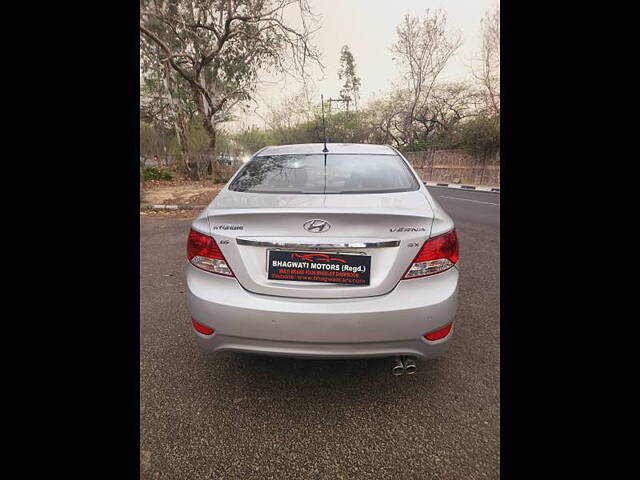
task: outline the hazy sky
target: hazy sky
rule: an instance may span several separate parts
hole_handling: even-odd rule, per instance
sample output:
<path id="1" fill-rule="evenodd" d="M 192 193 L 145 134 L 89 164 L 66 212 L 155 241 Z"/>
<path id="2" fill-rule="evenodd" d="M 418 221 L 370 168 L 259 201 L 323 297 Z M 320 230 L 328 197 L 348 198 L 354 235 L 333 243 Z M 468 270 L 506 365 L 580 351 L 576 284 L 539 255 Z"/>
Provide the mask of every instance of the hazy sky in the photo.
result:
<path id="1" fill-rule="evenodd" d="M 315 35 L 315 43 L 323 53 L 324 76 L 318 71 L 314 72 L 313 78 L 319 92 L 326 97 L 338 98 L 341 82 L 337 78 L 340 50 L 344 44 L 348 44 L 356 62 L 356 71 L 361 80 L 361 104 L 373 98 L 381 91 L 390 91 L 393 81 L 398 81 L 399 76 L 389 48 L 396 39 L 395 29 L 406 13 L 423 16 L 428 9 L 443 8 L 448 14 L 447 25 L 449 29 L 459 29 L 463 40 L 463 45 L 439 77 L 441 81 L 454 81 L 470 79 L 469 65 L 472 57 L 478 56 L 480 44 L 480 20 L 486 11 L 498 5 L 497 0 L 310 0 L 314 12 L 320 15 L 320 29 Z M 277 103 L 281 98 L 299 90 L 301 86 L 290 79 L 277 85 L 260 87 L 259 92 L 262 102 Z M 263 123 L 257 115 L 242 115 L 243 123 L 262 127 Z M 261 105 L 258 112 L 263 113 L 267 110 Z"/>

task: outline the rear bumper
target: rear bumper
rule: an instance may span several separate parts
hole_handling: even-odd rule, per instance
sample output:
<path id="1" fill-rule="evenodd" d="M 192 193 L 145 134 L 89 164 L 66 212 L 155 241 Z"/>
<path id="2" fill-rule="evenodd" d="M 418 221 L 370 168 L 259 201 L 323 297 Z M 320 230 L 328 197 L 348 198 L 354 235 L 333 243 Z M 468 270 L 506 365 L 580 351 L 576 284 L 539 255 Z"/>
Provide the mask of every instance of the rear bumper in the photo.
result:
<path id="1" fill-rule="evenodd" d="M 252 293 L 242 288 L 235 278 L 228 278 L 204 272 L 187 264 L 187 302 L 190 314 L 199 322 L 216 330 L 211 337 L 194 332 L 198 343 L 202 349 L 210 352 L 231 351 L 293 357 L 334 358 L 368 357 L 402 355 L 430 358 L 440 355 L 447 350 L 453 331 L 442 340 L 431 342 L 422 338 L 425 333 L 439 329 L 453 321 L 457 307 L 458 271 L 455 267 L 446 272 L 429 277 L 401 281 L 393 291 L 382 296 L 347 299 L 302 299 L 270 296 Z"/>
<path id="2" fill-rule="evenodd" d="M 424 340 L 366 343 L 340 344 L 318 343 L 282 342 L 235 337 L 216 334 L 208 337 L 196 332 L 197 342 L 203 351 L 215 352 L 224 351 L 269 355 L 285 357 L 322 358 L 326 359 L 384 357 L 402 355 L 419 357 L 424 359 L 437 357 L 447 351 L 451 334 L 446 338 L 430 345 Z"/>

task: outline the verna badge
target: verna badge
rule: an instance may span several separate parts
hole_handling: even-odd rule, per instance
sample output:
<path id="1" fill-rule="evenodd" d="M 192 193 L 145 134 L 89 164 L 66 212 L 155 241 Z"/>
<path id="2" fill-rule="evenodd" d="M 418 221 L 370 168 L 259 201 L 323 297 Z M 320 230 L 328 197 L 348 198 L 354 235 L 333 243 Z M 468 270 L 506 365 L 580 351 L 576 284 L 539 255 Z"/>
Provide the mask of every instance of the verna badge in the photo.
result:
<path id="1" fill-rule="evenodd" d="M 311 219 L 302 224 L 304 229 L 310 232 L 316 233 L 320 233 L 330 230 L 331 226 L 327 221 L 319 219 Z"/>

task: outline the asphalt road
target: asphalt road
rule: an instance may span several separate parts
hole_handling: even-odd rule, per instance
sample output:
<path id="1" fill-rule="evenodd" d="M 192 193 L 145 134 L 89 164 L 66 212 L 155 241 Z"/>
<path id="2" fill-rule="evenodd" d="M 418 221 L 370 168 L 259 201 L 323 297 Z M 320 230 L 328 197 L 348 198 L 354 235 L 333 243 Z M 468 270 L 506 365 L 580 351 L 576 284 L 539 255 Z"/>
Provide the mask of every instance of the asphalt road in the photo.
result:
<path id="1" fill-rule="evenodd" d="M 417 375 L 392 377 L 387 359 L 351 360 L 298 360 L 224 353 L 211 355 L 199 353 L 193 340 L 189 316 L 185 307 L 184 250 L 190 219 L 141 218 L 140 230 L 141 346 L 141 479 L 375 478 L 479 479 L 499 477 L 499 207 L 500 194 L 430 187 L 430 191 L 455 220 L 461 248 L 461 272 L 459 310 L 453 343 L 448 353 L 437 360 L 419 361 Z"/>
<path id="2" fill-rule="evenodd" d="M 453 219 L 456 224 L 469 223 L 495 227 L 499 230 L 500 224 L 500 194 L 496 193 L 438 187 L 428 187 L 430 192 Z"/>

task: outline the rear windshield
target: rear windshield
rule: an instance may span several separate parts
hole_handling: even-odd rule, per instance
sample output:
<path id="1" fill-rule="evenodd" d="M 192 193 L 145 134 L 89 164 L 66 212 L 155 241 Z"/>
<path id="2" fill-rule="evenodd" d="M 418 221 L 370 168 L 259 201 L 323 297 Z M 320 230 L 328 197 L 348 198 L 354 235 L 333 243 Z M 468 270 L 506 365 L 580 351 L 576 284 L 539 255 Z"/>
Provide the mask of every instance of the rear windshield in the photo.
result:
<path id="1" fill-rule="evenodd" d="M 280 155 L 255 157 L 244 166 L 229 187 L 230 190 L 241 192 L 272 193 L 344 194 L 365 193 L 382 193 L 411 191 L 419 189 L 419 184 L 402 158 L 397 155 L 311 154 L 307 155 Z"/>

